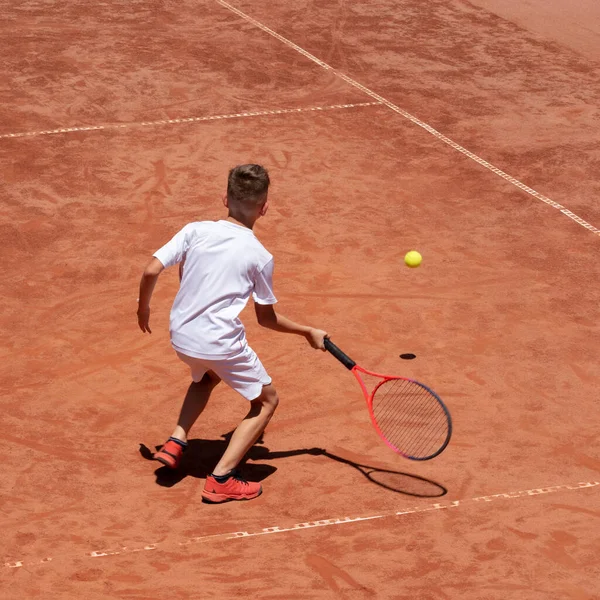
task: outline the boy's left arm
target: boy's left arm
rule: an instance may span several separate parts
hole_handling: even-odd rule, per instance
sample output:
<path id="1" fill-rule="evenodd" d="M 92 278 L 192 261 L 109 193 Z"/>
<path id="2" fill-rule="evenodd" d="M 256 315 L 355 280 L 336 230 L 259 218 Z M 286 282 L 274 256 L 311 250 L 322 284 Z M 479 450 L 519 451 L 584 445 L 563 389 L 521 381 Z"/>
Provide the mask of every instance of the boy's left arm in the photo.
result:
<path id="1" fill-rule="evenodd" d="M 279 332 L 296 334 L 305 337 L 313 348 L 318 349 L 325 350 L 324 343 L 324 339 L 328 336 L 326 331 L 311 327 L 298 324 L 275 311 L 273 305 L 263 305 L 255 302 L 255 311 L 258 323 L 262 326 Z"/>
<path id="2" fill-rule="evenodd" d="M 153 291 L 159 275 L 164 269 L 163 264 L 154 256 L 146 267 L 142 276 L 140 283 L 137 317 L 139 326 L 142 332 L 152 333 L 149 326 L 150 310 L 150 303 Z"/>
<path id="3" fill-rule="evenodd" d="M 262 326 L 279 332 L 296 334 L 304 336 L 313 348 L 325 351 L 324 340 L 327 335 L 326 331 L 298 324 L 275 311 L 274 305 L 277 301 L 273 293 L 273 258 L 257 274 L 255 279 L 253 292 L 255 311 L 258 323 Z"/>

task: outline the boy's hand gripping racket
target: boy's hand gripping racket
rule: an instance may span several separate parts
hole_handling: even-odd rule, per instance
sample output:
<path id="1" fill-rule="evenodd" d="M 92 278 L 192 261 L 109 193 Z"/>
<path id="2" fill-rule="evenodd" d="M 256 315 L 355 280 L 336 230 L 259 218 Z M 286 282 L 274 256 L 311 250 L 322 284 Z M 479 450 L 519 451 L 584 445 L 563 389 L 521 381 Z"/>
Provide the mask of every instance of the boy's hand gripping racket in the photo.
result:
<path id="1" fill-rule="evenodd" d="M 414 380 L 402 377 L 382 375 L 365 369 L 358 365 L 329 339 L 324 338 L 325 349 L 329 352 L 354 374 L 365 396 L 372 423 L 377 432 L 387 445 L 406 458 L 413 460 L 429 460 L 439 455 L 447 446 L 451 438 L 452 426 L 450 413 L 440 398 L 428 387 Z M 370 393 L 359 373 L 365 374 L 381 379 Z"/>

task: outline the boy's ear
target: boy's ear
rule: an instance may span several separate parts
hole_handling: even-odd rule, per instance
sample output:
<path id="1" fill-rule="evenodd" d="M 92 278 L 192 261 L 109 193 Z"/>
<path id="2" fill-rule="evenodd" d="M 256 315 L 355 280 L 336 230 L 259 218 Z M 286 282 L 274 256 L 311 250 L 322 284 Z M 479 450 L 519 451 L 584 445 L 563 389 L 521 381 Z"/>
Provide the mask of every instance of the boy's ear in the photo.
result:
<path id="1" fill-rule="evenodd" d="M 225 193 L 222 198 L 223 203 L 226 208 L 228 208 L 228 202 L 227 193 Z"/>
<path id="2" fill-rule="evenodd" d="M 260 216 L 265 216 L 268 210 L 269 205 L 269 201 L 267 200 L 262 206 L 260 212 L 259 211 Z"/>

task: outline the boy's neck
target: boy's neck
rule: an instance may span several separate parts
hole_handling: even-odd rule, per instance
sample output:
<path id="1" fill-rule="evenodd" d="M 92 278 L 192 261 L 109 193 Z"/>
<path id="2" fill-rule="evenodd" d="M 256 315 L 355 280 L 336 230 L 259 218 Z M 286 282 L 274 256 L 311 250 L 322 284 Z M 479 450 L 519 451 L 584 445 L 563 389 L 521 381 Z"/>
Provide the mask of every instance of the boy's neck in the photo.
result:
<path id="1" fill-rule="evenodd" d="M 251 230 L 252 230 L 255 223 L 255 220 L 249 221 L 251 220 L 241 220 L 234 217 L 229 214 L 227 218 L 225 220 L 229 222 L 233 223 L 237 225 L 240 225 Z"/>

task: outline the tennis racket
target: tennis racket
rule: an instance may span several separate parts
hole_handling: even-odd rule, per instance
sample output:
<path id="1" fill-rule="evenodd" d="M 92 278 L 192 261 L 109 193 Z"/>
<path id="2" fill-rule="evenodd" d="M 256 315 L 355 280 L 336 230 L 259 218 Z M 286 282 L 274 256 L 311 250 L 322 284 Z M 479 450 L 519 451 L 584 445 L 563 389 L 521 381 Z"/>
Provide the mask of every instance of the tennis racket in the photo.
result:
<path id="1" fill-rule="evenodd" d="M 324 338 L 325 348 L 355 376 L 364 394 L 372 423 L 377 433 L 390 448 L 406 458 L 419 461 L 429 460 L 439 455 L 449 443 L 452 432 L 452 423 L 449 411 L 437 394 L 427 386 L 412 379 L 401 377 L 384 375 L 367 370 L 357 364 L 328 338 Z M 370 392 L 361 374 L 379 379 Z"/>

